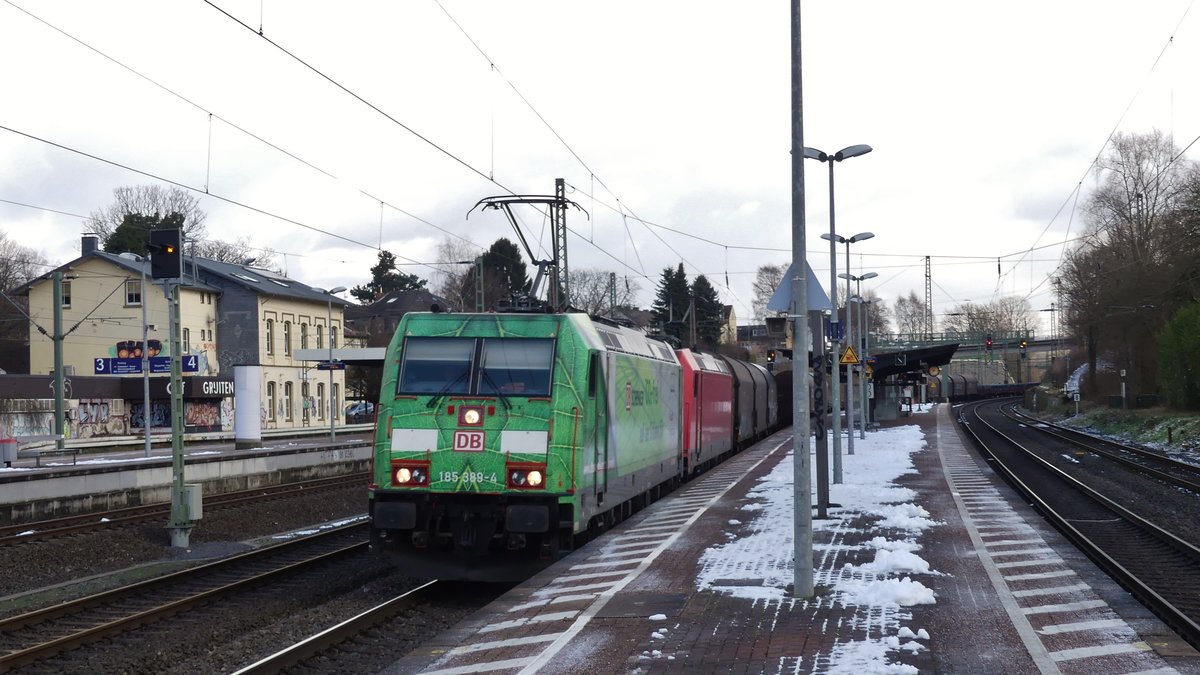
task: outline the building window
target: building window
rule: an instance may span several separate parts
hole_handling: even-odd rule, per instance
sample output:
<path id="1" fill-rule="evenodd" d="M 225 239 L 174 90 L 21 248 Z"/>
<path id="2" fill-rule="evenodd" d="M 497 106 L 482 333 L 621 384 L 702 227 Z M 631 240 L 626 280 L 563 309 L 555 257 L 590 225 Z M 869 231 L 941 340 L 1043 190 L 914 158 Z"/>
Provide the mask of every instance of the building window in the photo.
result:
<path id="1" fill-rule="evenodd" d="M 304 323 L 300 323 L 300 349 L 308 349 L 308 324 Z"/>
<path id="2" fill-rule="evenodd" d="M 191 349 L 190 344 L 190 329 L 186 327 L 182 329 L 182 344 L 183 342 L 182 351 L 184 353 L 190 353 Z"/>
<path id="3" fill-rule="evenodd" d="M 323 349 L 323 326 L 319 324 L 315 326 L 316 332 L 316 349 Z"/>
<path id="4" fill-rule="evenodd" d="M 310 395 L 310 384 L 306 381 L 301 384 L 302 412 L 302 418 L 305 425 L 308 424 L 311 413 L 312 402 Z"/>
<path id="5" fill-rule="evenodd" d="M 291 422 L 293 419 L 292 396 L 293 392 L 293 383 L 289 381 L 284 384 L 282 405 L 283 407 L 285 420 Z"/>
<path id="6" fill-rule="evenodd" d="M 284 354 L 286 356 L 291 356 L 291 328 L 292 324 L 289 320 L 283 323 L 283 332 Z"/>
<path id="7" fill-rule="evenodd" d="M 142 288 L 140 280 L 126 280 L 125 285 L 126 298 L 125 302 L 126 306 L 140 306 L 142 303 Z"/>
<path id="8" fill-rule="evenodd" d="M 275 399 L 276 390 L 274 382 L 268 382 L 267 385 L 266 397 L 267 419 L 272 422 L 276 420 Z"/>
<path id="9" fill-rule="evenodd" d="M 320 420 L 324 420 L 324 412 L 326 407 L 325 394 L 325 387 L 324 383 L 318 383 L 317 388 L 317 418 Z"/>
<path id="10" fill-rule="evenodd" d="M 331 349 L 338 349 L 338 342 L 337 338 L 338 326 L 334 324 L 331 324 L 329 337 Z"/>
<path id="11" fill-rule="evenodd" d="M 265 336 L 266 342 L 266 354 L 271 356 L 274 352 L 273 344 L 274 340 L 274 323 L 273 319 L 267 319 L 266 322 Z"/>
<path id="12" fill-rule="evenodd" d="M 336 419 L 340 416 L 339 393 L 339 384 L 335 383 L 332 386 L 332 391 L 331 404 L 332 408 L 331 413 L 334 419 Z"/>
<path id="13" fill-rule="evenodd" d="M 61 284 L 61 307 L 65 309 L 69 309 L 71 305 L 71 281 L 63 281 Z"/>

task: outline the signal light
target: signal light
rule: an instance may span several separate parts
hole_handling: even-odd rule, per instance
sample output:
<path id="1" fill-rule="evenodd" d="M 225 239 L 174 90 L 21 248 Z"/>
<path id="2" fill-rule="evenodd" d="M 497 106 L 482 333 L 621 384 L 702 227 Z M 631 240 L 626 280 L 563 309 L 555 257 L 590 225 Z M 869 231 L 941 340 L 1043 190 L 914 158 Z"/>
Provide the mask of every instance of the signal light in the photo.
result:
<path id="1" fill-rule="evenodd" d="M 152 279 L 176 279 L 182 277 L 182 257 L 180 253 L 181 239 L 181 229 L 156 229 L 149 232 L 148 248 L 151 254 L 150 270 Z"/>
<path id="2" fill-rule="evenodd" d="M 991 334 L 986 337 L 985 345 L 987 350 L 991 351 L 993 347 L 993 340 Z"/>
<path id="3" fill-rule="evenodd" d="M 767 352 L 767 362 L 774 362 L 776 359 L 776 350 L 770 348 Z"/>

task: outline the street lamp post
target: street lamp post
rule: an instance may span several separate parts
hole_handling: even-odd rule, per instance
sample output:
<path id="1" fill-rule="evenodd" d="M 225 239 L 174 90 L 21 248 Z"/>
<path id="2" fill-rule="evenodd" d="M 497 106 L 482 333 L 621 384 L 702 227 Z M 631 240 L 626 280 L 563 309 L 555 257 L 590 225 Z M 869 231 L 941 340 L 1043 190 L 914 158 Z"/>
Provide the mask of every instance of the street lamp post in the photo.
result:
<path id="1" fill-rule="evenodd" d="M 149 355 L 148 338 L 149 327 L 148 326 L 146 276 L 146 268 L 149 264 L 149 259 L 143 256 L 140 261 L 141 278 L 140 283 L 140 295 L 142 319 L 142 347 L 143 393 L 143 421 L 144 443 L 144 456 L 149 458 L 152 454 L 151 429 L 150 424 L 151 416 L 149 386 L 150 359 Z"/>
<path id="2" fill-rule="evenodd" d="M 860 144 L 847 147 L 831 155 L 811 147 L 803 147 L 804 158 L 826 162 L 829 166 L 829 214 L 830 228 L 829 237 L 821 236 L 830 239 L 831 283 L 830 291 L 832 340 L 836 340 L 838 326 L 836 280 L 836 246 L 832 238 L 835 234 L 834 163 L 849 158 L 866 154 L 872 151 L 871 145 Z M 833 460 L 834 484 L 842 483 L 842 472 L 840 450 L 840 389 L 837 359 L 835 354 L 834 363 L 831 369 L 832 417 Z"/>
<path id="3" fill-rule="evenodd" d="M 869 315 L 865 306 L 878 302 L 879 298 L 865 299 L 860 297 L 860 316 L 864 320 L 860 321 L 862 340 L 862 359 L 866 365 L 869 355 L 869 329 L 868 325 Z M 864 375 L 861 388 L 862 394 L 861 418 L 860 437 L 865 439 L 865 431 L 870 421 L 868 392 L 867 379 L 865 375 L 867 366 L 864 365 Z"/>
<path id="4" fill-rule="evenodd" d="M 846 338 L 847 344 L 852 346 L 854 342 L 853 327 L 853 313 L 850 307 L 850 281 L 852 277 L 848 272 L 850 268 L 850 244 L 872 238 L 874 234 L 870 232 L 864 232 L 852 236 L 848 238 L 833 234 L 827 237 L 823 233 L 822 238 L 828 238 L 832 245 L 834 241 L 846 244 L 846 273 L 837 275 L 847 280 L 846 295 L 847 323 Z M 847 364 L 847 399 L 846 412 L 847 418 L 848 454 L 854 455 L 853 429 L 854 425 L 853 365 Z"/>
<path id="5" fill-rule="evenodd" d="M 327 290 L 316 288 L 312 289 L 327 295 L 327 320 L 328 342 L 329 387 L 330 435 L 331 442 L 336 439 L 335 423 L 336 419 L 336 405 L 334 398 L 333 352 L 334 334 L 332 323 L 332 297 L 336 294 L 348 290 L 343 285 Z"/>
<path id="6" fill-rule="evenodd" d="M 859 311 L 861 312 L 863 302 L 861 296 L 861 281 L 877 277 L 877 273 L 871 271 L 859 276 L 847 273 L 838 275 L 847 280 L 847 290 L 849 295 L 849 284 L 851 280 L 856 283 L 855 298 L 859 304 Z M 864 439 L 866 423 L 865 414 L 865 388 L 865 372 L 860 378 L 860 384 L 862 392 L 860 415 L 860 439 Z M 875 235 L 869 233 L 863 233 L 847 240 L 847 258 L 849 258 L 849 244 L 857 240 L 869 239 Z M 853 374 L 853 365 L 848 370 L 848 399 L 854 399 L 852 372 Z M 850 454 L 853 454 L 852 450 L 853 428 L 852 409 L 848 408 L 849 420 L 848 434 L 851 440 L 850 449 Z M 860 343 L 858 356 L 861 364 L 866 357 L 865 346 Z M 865 337 L 866 331 L 865 319 L 860 315 L 860 331 Z M 851 310 L 848 297 L 847 308 L 848 322 L 852 326 L 849 320 L 853 314 Z M 848 331 L 851 345 L 855 344 L 852 331 Z M 847 260 L 847 271 L 849 268 L 849 260 Z"/>

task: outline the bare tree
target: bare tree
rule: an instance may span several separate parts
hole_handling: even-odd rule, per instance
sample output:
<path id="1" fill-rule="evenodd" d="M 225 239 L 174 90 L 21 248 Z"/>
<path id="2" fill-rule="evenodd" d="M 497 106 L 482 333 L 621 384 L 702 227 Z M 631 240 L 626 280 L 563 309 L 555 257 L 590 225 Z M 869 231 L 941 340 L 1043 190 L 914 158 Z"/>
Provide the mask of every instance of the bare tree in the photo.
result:
<path id="1" fill-rule="evenodd" d="M 603 270 L 591 268 L 569 270 L 569 282 L 572 305 L 594 316 L 608 316 L 610 312 L 610 294 L 609 289 L 610 273 Z M 615 281 L 615 289 L 616 306 L 621 307 L 635 306 L 641 288 L 636 279 L 618 276 Z"/>
<path id="2" fill-rule="evenodd" d="M 925 302 L 917 296 L 916 291 L 910 291 L 908 296 L 899 296 L 894 303 L 894 310 L 897 333 L 902 334 L 916 335 L 925 332 Z"/>
<path id="3" fill-rule="evenodd" d="M 787 265 L 777 264 L 766 264 L 758 267 L 753 287 L 754 296 L 751 306 L 756 323 L 763 323 L 768 313 L 766 306 L 772 296 L 778 287 L 787 269 Z"/>
<path id="4" fill-rule="evenodd" d="M 100 237 L 105 244 L 128 215 L 156 216 L 164 218 L 170 214 L 180 214 L 183 218 L 183 230 L 186 240 L 199 240 L 204 238 L 206 213 L 199 208 L 199 200 L 189 192 L 177 187 L 165 187 L 158 185 L 120 186 L 114 190 L 114 202 L 98 211 L 93 211 L 85 221 L 87 228 Z"/>
<path id="5" fill-rule="evenodd" d="M 0 290 L 8 290 L 21 285 L 35 278 L 48 271 L 49 267 L 47 260 L 43 254 L 30 248 L 24 246 L 9 238 L 6 232 L 0 231 Z"/>
<path id="6" fill-rule="evenodd" d="M 229 242 L 218 240 L 206 240 L 194 243 L 194 254 L 199 257 L 225 263 L 241 265 L 245 264 L 276 271 L 280 271 L 274 249 L 253 247 L 248 237 L 241 237 L 233 242 Z"/>
<path id="7" fill-rule="evenodd" d="M 876 334 L 885 334 L 890 332 L 890 310 L 874 290 L 867 289 L 862 294 L 868 303 L 866 311 L 866 321 L 868 332 Z"/>
<path id="8" fill-rule="evenodd" d="M 1131 371 L 1129 380 L 1137 393 L 1157 390 L 1157 337 L 1170 314 L 1195 300 L 1200 283 L 1200 227 L 1193 209 L 1200 190 L 1200 170 L 1194 162 L 1184 160 L 1170 137 L 1157 130 L 1147 134 L 1116 134 L 1096 167 L 1097 187 L 1084 203 L 1087 237 L 1069 254 L 1060 272 L 1066 325 L 1084 340 L 1092 369 L 1102 356 Z"/>
<path id="9" fill-rule="evenodd" d="M 473 289 L 468 293 L 466 281 L 472 270 L 471 266 L 481 254 L 483 249 L 469 240 L 447 236 L 437 246 L 436 259 L 439 270 L 433 277 L 432 282 L 434 293 L 446 299 L 458 308 L 474 308 L 475 302 Z"/>
<path id="10" fill-rule="evenodd" d="M 0 299 L 0 372 L 29 372 L 29 349 L 28 340 L 30 324 L 26 316 L 28 309 L 28 295 L 14 297 L 10 295 Z M 0 231 L 0 291 L 8 291 L 24 284 L 47 272 L 51 267 L 42 253 L 24 246 L 9 238 L 6 232 Z"/>

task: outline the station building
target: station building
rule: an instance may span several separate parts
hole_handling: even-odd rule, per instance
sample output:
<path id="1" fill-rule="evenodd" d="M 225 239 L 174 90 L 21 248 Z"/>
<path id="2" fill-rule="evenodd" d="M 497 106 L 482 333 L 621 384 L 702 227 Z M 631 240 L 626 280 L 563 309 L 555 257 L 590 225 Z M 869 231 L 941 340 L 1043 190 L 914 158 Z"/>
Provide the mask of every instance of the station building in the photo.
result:
<path id="1" fill-rule="evenodd" d="M 54 273 L 61 272 L 62 354 L 68 430 L 72 437 L 140 435 L 148 417 L 151 430 L 170 430 L 169 375 L 152 374 L 150 411 L 145 410 L 141 373 L 113 374 L 102 372 L 115 359 L 141 358 L 144 349 L 151 356 L 170 356 L 168 304 L 162 288 L 149 279 L 149 262 L 134 254 L 111 254 L 100 250 L 96 236 L 84 235 L 81 256 L 15 290 L 28 298 L 30 325 L 30 375 L 0 385 L 0 423 L 13 437 L 46 434 L 53 427 L 54 319 Z M 318 373 L 314 363 L 297 358 L 297 350 L 329 350 L 335 359 L 344 339 L 344 311 L 349 302 L 268 269 L 185 256 L 180 291 L 181 354 L 196 368 L 184 374 L 185 380 L 195 378 L 195 386 L 185 386 L 185 426 L 188 431 L 233 431 L 233 366 L 257 364 L 260 375 L 260 412 L 263 432 L 342 424 L 345 386 L 344 370 Z M 39 382 L 49 376 L 50 388 Z M 91 396 L 73 396 L 76 389 Z"/>

